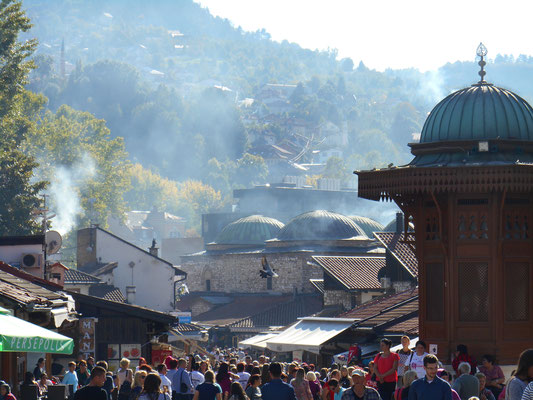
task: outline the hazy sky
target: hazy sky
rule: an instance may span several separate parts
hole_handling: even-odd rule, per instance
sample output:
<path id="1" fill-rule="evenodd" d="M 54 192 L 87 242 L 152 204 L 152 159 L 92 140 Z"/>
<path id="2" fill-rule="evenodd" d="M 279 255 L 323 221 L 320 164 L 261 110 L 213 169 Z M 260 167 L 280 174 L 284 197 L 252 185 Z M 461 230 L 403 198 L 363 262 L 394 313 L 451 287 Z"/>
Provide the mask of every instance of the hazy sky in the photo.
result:
<path id="1" fill-rule="evenodd" d="M 229 19 L 235 25 L 251 31 L 264 28 L 278 41 L 286 39 L 307 48 L 315 49 L 338 48 L 340 57 L 351 57 L 357 65 L 360 59 L 369 67 L 382 70 L 388 67 L 397 68 L 415 67 L 423 70 L 434 69 L 446 63 L 461 60 L 474 60 L 476 47 L 482 40 L 488 49 L 489 59 L 497 54 L 533 54 L 532 23 L 533 1 L 507 0 L 503 1 L 441 0 L 325 0 L 195 0 L 204 6 L 208 7 L 212 14 Z"/>

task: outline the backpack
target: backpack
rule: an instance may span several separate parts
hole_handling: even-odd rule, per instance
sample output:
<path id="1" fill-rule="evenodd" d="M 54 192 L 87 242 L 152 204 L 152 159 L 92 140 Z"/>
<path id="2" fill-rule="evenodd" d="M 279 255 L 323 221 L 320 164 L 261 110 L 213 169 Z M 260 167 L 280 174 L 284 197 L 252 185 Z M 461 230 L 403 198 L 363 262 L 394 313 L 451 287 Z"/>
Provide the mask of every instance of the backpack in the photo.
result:
<path id="1" fill-rule="evenodd" d="M 129 400 L 132 389 L 131 386 L 131 382 L 126 379 L 122 383 L 120 387 L 118 396 L 118 400 Z M 126 373 L 126 378 L 128 378 L 129 372 L 128 370 Z"/>

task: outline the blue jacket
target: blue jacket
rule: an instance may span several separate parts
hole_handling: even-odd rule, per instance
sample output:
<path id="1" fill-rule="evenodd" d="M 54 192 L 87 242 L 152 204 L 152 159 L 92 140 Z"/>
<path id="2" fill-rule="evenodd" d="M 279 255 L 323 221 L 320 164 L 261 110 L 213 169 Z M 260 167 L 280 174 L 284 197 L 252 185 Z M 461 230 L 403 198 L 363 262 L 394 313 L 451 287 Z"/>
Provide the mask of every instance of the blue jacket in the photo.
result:
<path id="1" fill-rule="evenodd" d="M 262 399 L 265 400 L 296 400 L 295 393 L 293 387 L 279 379 L 273 379 L 271 382 L 267 383 L 261 387 Z"/>
<path id="2" fill-rule="evenodd" d="M 452 400 L 452 394 L 450 385 L 445 381 L 437 376 L 433 381 L 429 382 L 427 380 L 427 376 L 416 380 L 410 385 L 408 400 Z"/>

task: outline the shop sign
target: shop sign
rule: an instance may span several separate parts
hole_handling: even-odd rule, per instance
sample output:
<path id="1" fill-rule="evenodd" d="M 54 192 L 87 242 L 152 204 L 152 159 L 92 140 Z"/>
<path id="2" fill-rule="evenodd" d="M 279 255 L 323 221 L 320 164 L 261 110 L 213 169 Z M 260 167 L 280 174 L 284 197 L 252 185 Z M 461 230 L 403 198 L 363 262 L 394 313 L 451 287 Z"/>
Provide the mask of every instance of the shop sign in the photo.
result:
<path id="1" fill-rule="evenodd" d="M 86 354 L 94 354 L 95 350 L 95 331 L 97 319 L 95 318 L 81 318 L 79 321 L 80 338 L 79 343 L 79 352 Z"/>

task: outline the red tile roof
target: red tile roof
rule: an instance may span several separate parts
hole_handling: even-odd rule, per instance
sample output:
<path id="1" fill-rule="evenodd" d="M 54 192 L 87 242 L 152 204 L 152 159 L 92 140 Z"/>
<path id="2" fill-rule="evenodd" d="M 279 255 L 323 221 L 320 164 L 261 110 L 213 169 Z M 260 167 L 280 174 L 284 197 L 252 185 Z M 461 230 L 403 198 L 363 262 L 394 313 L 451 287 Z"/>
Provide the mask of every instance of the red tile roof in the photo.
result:
<path id="1" fill-rule="evenodd" d="M 356 318 L 359 320 L 354 323 L 354 328 L 370 328 L 377 332 L 384 332 L 413 333 L 418 332 L 418 288 L 414 288 L 403 292 L 380 297 L 357 307 L 339 316 L 342 318 Z"/>
<path id="2" fill-rule="evenodd" d="M 319 293 L 324 294 L 325 289 L 324 288 L 324 280 L 322 279 L 309 279 L 310 282 Z"/>
<path id="3" fill-rule="evenodd" d="M 326 272 L 349 290 L 364 289 L 383 289 L 378 279 L 378 274 L 381 268 L 386 266 L 385 257 L 351 256 L 312 256 L 313 260 L 321 266 Z"/>
<path id="4" fill-rule="evenodd" d="M 193 318 L 194 321 L 199 323 L 214 326 L 225 326 L 240 320 L 269 309 L 278 304 L 287 302 L 291 300 L 293 296 L 278 296 L 257 295 L 253 296 L 239 296 L 233 297 L 231 302 L 219 306 L 212 309 Z M 180 303 L 178 303 L 178 308 L 182 309 Z M 191 297 L 191 295 L 183 297 Z"/>
<path id="5" fill-rule="evenodd" d="M 413 251 L 414 247 L 414 234 L 408 232 L 407 241 L 413 244 L 413 249 L 404 239 L 404 233 L 386 232 L 375 232 L 374 235 L 392 254 L 414 278 L 418 276 L 418 262 L 416 255 Z"/>
<path id="6" fill-rule="evenodd" d="M 288 325 L 296 322 L 298 318 L 308 316 L 316 313 L 322 310 L 322 299 L 318 296 L 299 296 L 290 301 L 276 305 L 269 309 L 255 314 L 249 317 L 237 321 L 229 326 L 232 331 L 261 331 L 269 328 L 275 326 L 279 327 Z"/>
<path id="7" fill-rule="evenodd" d="M 419 317 L 414 317 L 398 323 L 390 326 L 385 329 L 384 328 L 384 332 L 391 333 L 399 333 L 409 335 L 414 335 L 412 336 L 418 335 L 419 331 Z"/>

